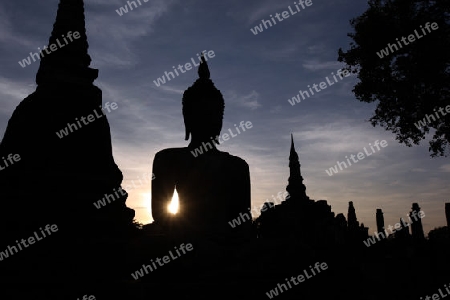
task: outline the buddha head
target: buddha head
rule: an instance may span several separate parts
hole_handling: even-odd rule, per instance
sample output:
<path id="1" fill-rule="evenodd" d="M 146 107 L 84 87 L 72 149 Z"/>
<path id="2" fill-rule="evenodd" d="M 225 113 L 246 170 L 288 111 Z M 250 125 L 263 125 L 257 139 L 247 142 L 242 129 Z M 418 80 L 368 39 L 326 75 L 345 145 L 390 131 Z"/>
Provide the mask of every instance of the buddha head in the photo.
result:
<path id="1" fill-rule="evenodd" d="M 209 68 L 202 53 L 201 62 L 198 71 L 199 78 L 195 82 L 195 83 L 184 92 L 182 100 L 182 109 L 185 126 L 185 140 L 189 140 L 190 135 L 192 140 L 201 141 L 210 141 L 213 137 L 215 144 L 220 143 L 215 138 L 219 135 L 222 128 L 222 124 L 224 111 L 224 100 L 222 94 L 214 85 L 210 78 Z"/>

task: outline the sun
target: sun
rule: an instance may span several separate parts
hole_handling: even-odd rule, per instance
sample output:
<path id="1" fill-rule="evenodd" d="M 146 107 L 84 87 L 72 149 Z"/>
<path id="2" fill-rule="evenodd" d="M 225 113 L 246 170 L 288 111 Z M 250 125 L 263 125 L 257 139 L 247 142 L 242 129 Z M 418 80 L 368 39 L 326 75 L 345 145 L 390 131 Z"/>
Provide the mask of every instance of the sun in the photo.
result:
<path id="1" fill-rule="evenodd" d="M 174 193 L 171 202 L 168 206 L 168 211 L 172 214 L 176 214 L 178 212 L 179 208 L 179 197 L 176 189 L 175 188 Z"/>

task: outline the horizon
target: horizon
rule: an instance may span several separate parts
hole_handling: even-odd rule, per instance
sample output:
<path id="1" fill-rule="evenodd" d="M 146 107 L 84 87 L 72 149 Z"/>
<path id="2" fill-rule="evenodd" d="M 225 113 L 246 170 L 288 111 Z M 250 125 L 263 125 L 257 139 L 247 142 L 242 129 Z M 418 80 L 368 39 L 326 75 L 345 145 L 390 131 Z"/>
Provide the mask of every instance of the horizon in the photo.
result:
<path id="1" fill-rule="evenodd" d="M 359 223 L 369 227 L 369 235 L 376 230 L 376 209 L 382 208 L 386 226 L 395 224 L 411 210 L 412 203 L 418 203 L 425 216 L 422 221 L 425 234 L 437 227 L 446 226 L 444 203 L 449 202 L 450 162 L 445 157 L 430 158 L 426 141 L 419 146 L 408 147 L 396 141 L 393 134 L 379 127 L 373 127 L 367 120 L 373 113 L 374 105 L 359 102 L 351 91 L 358 79 L 354 75 L 333 80 L 344 64 L 337 62 L 337 50 L 349 48 L 350 19 L 358 16 L 366 10 L 368 4 L 350 0 L 341 0 L 331 4 L 312 1 L 310 6 L 256 34 L 252 30 L 271 15 L 287 9 L 293 2 L 251 1 L 243 4 L 234 0 L 217 5 L 204 1 L 150 1 L 120 16 L 116 11 L 128 2 L 96 0 L 84 2 L 91 68 L 99 69 L 99 76 L 93 83 L 103 91 L 103 103 L 117 103 L 117 108 L 105 114 L 110 124 L 114 159 L 124 176 L 122 187 L 129 195 L 126 205 L 136 211 L 136 221 L 145 224 L 151 223 L 151 183 L 135 185 L 146 174 L 152 173 L 153 158 L 158 151 L 174 147 L 186 147 L 181 106 L 181 94 L 198 78 L 196 67 L 175 74 L 176 66 L 194 62 L 200 52 L 206 50 L 215 54 L 208 61 L 212 81 L 225 97 L 225 113 L 221 135 L 233 130 L 242 122 L 251 122 L 252 128 L 223 142 L 218 149 L 245 159 L 250 166 L 252 207 L 257 207 L 286 189 L 289 173 L 288 162 L 291 132 L 298 153 L 307 194 L 313 200 L 326 200 L 335 214 L 343 213 L 347 219 L 348 202 L 353 201 Z M 2 138 L 8 121 L 17 105 L 36 89 L 35 78 L 39 65 L 37 60 L 22 68 L 21 62 L 48 42 L 55 20 L 58 0 L 51 0 L 45 5 L 21 1 L 0 3 L 0 14 L 3 25 L 0 30 L 2 71 L 0 78 L 0 91 L 3 103 L 0 113 L 0 130 Z M 386 141 L 386 145 L 360 159 L 358 154 L 373 148 L 376 142 Z M 159 86 L 154 82 L 170 72 L 175 73 Z M 347 162 L 346 166 L 330 175 L 339 162 Z M 293 97 L 300 99 L 301 90 L 311 92 L 294 103 Z M 349 164 L 352 154 L 359 160 Z M 324 89 L 319 83 L 328 80 Z"/>

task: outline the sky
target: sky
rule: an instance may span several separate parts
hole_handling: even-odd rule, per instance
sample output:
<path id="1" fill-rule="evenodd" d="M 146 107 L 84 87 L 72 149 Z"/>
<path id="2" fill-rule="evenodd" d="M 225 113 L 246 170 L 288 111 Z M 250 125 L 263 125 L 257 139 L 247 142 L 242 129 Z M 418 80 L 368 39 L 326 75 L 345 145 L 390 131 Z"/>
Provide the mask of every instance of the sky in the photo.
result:
<path id="1" fill-rule="evenodd" d="M 351 91 L 359 79 L 355 75 L 332 78 L 343 65 L 337 61 L 339 48 L 348 49 L 351 41 L 347 34 L 352 31 L 349 20 L 362 14 L 367 8 L 367 2 L 358 0 L 311 1 L 310 6 L 297 10 L 293 1 L 275 0 L 221 1 L 191 0 L 142 0 L 126 13 L 115 11 L 128 4 L 123 0 L 85 0 L 86 24 L 92 68 L 99 69 L 99 78 L 93 83 L 103 91 L 103 103 L 116 101 L 118 108 L 106 114 L 110 124 L 114 159 L 124 175 L 123 185 L 129 194 L 127 205 L 136 210 L 136 220 L 146 225 L 151 222 L 151 183 L 139 184 L 138 180 L 151 172 L 154 155 L 161 149 L 186 146 L 181 105 L 182 94 L 198 77 L 196 69 L 188 70 L 158 86 L 154 83 L 174 66 L 183 65 L 197 59 L 197 54 L 205 50 L 214 55 L 208 59 L 212 79 L 225 98 L 225 113 L 222 133 L 232 130 L 236 135 L 220 145 L 219 149 L 245 159 L 250 166 L 252 206 L 258 207 L 285 189 L 289 175 L 288 161 L 291 132 L 294 138 L 308 195 L 313 200 L 327 200 L 335 214 L 342 213 L 347 216 L 348 202 L 353 200 L 358 220 L 368 227 L 371 235 L 376 229 L 375 213 L 377 208 L 383 209 L 386 227 L 395 224 L 410 211 L 413 202 L 418 202 L 425 214 L 422 220 L 425 233 L 434 228 L 446 225 L 444 203 L 450 201 L 450 158 L 431 158 L 428 151 L 428 142 L 424 140 L 420 146 L 408 147 L 395 141 L 394 135 L 380 127 L 373 127 L 368 120 L 373 114 L 376 105 L 359 102 Z M 37 61 L 23 68 L 18 62 L 47 45 L 56 15 L 58 0 L 46 0 L 44 5 L 40 2 L 20 0 L 0 0 L 0 137 L 4 134 L 7 123 L 17 105 L 36 88 L 35 75 L 39 66 Z M 326 81 L 327 76 L 331 83 L 292 106 L 288 100 L 315 84 Z M 353 154 L 365 151 L 369 154 L 330 176 L 326 171 Z M 254 27 L 284 11 L 288 17 L 254 34 Z M 234 127 L 242 121 L 252 123 L 251 128 L 237 135 Z M 384 147 L 370 149 L 370 145 L 384 140 Z"/>

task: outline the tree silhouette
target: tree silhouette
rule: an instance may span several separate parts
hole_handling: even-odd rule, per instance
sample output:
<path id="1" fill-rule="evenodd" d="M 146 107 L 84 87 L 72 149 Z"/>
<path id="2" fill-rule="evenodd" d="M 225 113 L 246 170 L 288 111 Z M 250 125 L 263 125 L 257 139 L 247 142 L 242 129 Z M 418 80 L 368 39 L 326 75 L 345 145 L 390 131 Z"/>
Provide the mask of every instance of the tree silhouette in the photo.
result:
<path id="1" fill-rule="evenodd" d="M 345 68 L 358 75 L 359 81 L 353 89 L 356 98 L 362 102 L 372 103 L 378 101 L 374 114 L 370 119 L 371 125 L 383 127 L 396 135 L 396 140 L 408 146 L 417 145 L 431 133 L 433 134 L 429 141 L 431 156 L 447 156 L 450 152 L 450 105 L 447 112 L 445 107 L 450 104 L 450 91 L 449 87 L 450 77 L 450 3 L 446 1 L 412 0 L 369 0 L 369 9 L 360 16 L 351 20 L 350 23 L 355 32 L 347 34 L 353 40 L 350 44 L 350 49 L 345 52 L 340 48 L 338 60 L 347 64 Z M 437 23 L 438 28 L 428 30 L 424 27 L 428 21 L 430 24 Z M 409 40 L 410 34 L 415 36 Z"/>
<path id="2" fill-rule="evenodd" d="M 450 232 L 448 227 L 446 226 L 442 226 L 444 227 L 437 227 L 433 229 L 428 233 L 428 237 L 430 241 L 448 241 L 450 237 Z"/>

